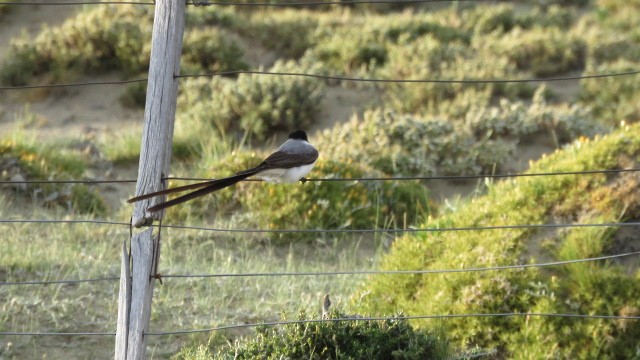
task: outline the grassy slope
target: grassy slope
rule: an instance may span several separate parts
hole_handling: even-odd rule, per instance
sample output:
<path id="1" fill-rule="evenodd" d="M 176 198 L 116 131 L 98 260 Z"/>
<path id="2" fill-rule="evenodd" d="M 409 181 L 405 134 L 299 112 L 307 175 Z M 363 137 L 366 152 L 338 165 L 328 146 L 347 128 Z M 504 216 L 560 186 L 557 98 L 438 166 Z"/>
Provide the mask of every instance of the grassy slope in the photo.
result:
<path id="1" fill-rule="evenodd" d="M 613 262 L 597 262 L 550 268 L 436 275 L 384 276 L 372 278 L 365 289 L 360 308 L 368 313 L 387 314 L 401 310 L 411 314 L 425 314 L 523 312 L 635 315 L 640 314 L 640 272 L 630 275 Z M 637 193 L 640 177 L 635 172 L 617 175 L 562 176 L 521 178 L 489 186 L 487 195 L 471 200 L 456 211 L 425 222 L 422 226 L 431 228 L 522 224 L 614 222 L 640 219 L 640 198 Z M 624 247 L 614 228 L 576 228 L 550 231 L 520 229 L 465 232 L 445 232 L 406 236 L 395 243 L 389 255 L 384 258 L 382 269 L 438 269 L 484 267 L 553 260 L 567 260 L 615 253 Z M 463 344 L 473 344 L 500 349 L 523 358 L 630 358 L 636 351 L 634 344 L 640 335 L 640 322 L 635 322 L 513 317 L 509 318 L 475 318 L 445 321 L 442 325 L 453 339 Z M 613 133 L 595 141 L 581 141 L 534 164 L 529 172 L 570 171 L 637 166 L 640 149 L 640 126 L 636 125 Z"/>

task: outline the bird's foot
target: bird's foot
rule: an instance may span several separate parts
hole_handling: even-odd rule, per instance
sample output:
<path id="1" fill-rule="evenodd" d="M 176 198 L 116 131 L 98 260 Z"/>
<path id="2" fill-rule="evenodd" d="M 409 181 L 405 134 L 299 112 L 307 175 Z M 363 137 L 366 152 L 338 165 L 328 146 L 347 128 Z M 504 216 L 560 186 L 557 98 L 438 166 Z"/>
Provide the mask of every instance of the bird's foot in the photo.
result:
<path id="1" fill-rule="evenodd" d="M 300 178 L 299 181 L 303 184 L 307 182 L 307 179 L 304 177 Z"/>

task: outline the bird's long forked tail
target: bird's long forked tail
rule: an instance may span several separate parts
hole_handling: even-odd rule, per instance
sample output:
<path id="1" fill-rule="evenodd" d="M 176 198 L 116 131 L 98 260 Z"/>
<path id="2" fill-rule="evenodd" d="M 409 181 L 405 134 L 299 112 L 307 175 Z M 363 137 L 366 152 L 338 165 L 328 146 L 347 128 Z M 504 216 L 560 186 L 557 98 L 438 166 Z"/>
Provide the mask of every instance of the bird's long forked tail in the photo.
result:
<path id="1" fill-rule="evenodd" d="M 165 202 L 152 206 L 146 210 L 150 212 L 156 212 L 175 205 L 183 203 L 190 200 L 230 186 L 251 176 L 256 174 L 257 170 L 253 171 L 247 171 L 225 178 L 207 181 L 168 189 L 142 195 L 129 199 L 128 202 L 131 203 L 157 196 L 194 189 L 199 189 Z"/>

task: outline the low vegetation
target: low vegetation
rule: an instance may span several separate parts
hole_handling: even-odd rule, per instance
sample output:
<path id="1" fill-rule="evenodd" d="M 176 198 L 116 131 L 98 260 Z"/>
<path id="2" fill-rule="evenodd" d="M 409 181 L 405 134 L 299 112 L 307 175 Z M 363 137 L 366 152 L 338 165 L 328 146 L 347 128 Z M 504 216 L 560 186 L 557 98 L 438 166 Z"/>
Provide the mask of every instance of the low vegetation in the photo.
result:
<path id="1" fill-rule="evenodd" d="M 41 146 L 32 139 L 14 132 L 13 136 L 0 138 L 0 180 L 7 181 L 62 180 L 80 179 L 84 176 L 86 159 L 82 156 L 83 144 L 52 144 Z M 5 201 L 33 202 L 43 207 L 61 207 L 73 213 L 104 215 L 107 211 L 106 205 L 100 194 L 95 189 L 83 184 L 42 184 L 16 183 L 16 184 L 2 186 L 12 194 Z"/>
<path id="2" fill-rule="evenodd" d="M 407 320 L 363 321 L 345 319 L 344 321 L 324 322 L 311 322 L 283 325 L 282 328 L 262 326 L 257 328 L 254 337 L 237 340 L 233 343 L 217 349 L 202 345 L 196 348 L 186 348 L 174 358 L 183 360 L 207 359 L 256 359 L 306 358 L 310 356 L 318 358 L 339 359 L 423 359 L 449 359 L 448 345 L 436 336 L 427 332 L 413 329 Z M 350 315 L 334 311 L 330 314 L 332 319 L 348 318 Z M 300 321 L 311 321 L 303 310 L 299 316 Z"/>
<path id="3" fill-rule="evenodd" d="M 382 276 L 373 278 L 361 293 L 360 310 L 375 314 L 388 314 L 404 310 L 407 314 L 524 313 L 569 313 L 637 316 L 640 312 L 638 277 L 640 273 L 637 267 L 626 268 L 616 261 L 601 261 L 553 267 L 436 275 L 420 275 Z M 459 205 L 456 210 L 421 223 L 424 228 L 454 228 L 520 224 L 633 222 L 640 218 L 640 200 L 633 190 L 640 180 L 635 172 L 615 175 L 582 175 L 524 178 L 489 185 L 486 195 Z M 585 258 L 620 253 L 629 245 L 624 228 L 594 228 L 588 227 L 544 230 L 524 229 L 465 232 L 437 232 L 406 236 L 396 242 L 382 262 L 382 270 L 473 268 Z M 628 321 L 560 319 L 525 317 L 449 319 L 443 325 L 454 344 L 474 344 L 484 348 L 502 349 L 503 356 L 583 358 L 593 356 L 596 348 L 599 358 L 632 358 L 635 353 L 635 339 L 640 335 L 640 323 Z M 583 139 L 564 150 L 539 161 L 531 167 L 531 172 L 566 171 L 637 167 L 640 151 L 640 126 L 622 129 L 595 141 Z"/>
<path id="4" fill-rule="evenodd" d="M 335 233 L 320 230 L 440 228 L 525 224 L 630 222 L 639 219 L 638 176 L 634 173 L 551 176 L 479 182 L 471 198 L 438 202 L 442 195 L 429 181 L 329 181 L 338 178 L 492 174 L 516 171 L 514 163 L 541 138 L 559 151 L 532 164 L 530 172 L 565 171 L 637 167 L 640 151 L 640 74 L 564 82 L 482 82 L 497 79 L 525 79 L 633 72 L 640 67 L 639 1 L 599 0 L 531 1 L 517 3 L 389 4 L 305 6 L 251 9 L 239 6 L 188 6 L 181 73 L 210 75 L 180 80 L 173 149 L 173 175 L 220 177 L 259 163 L 273 145 L 293 128 L 307 129 L 321 156 L 310 178 L 322 180 L 280 186 L 250 181 L 167 211 L 166 223 L 215 227 L 217 232 L 163 229 L 161 273 L 207 274 L 338 271 L 384 269 L 454 269 L 578 259 L 638 250 L 636 238 L 622 227 L 433 232 L 406 235 Z M 361 314 L 386 316 L 403 312 L 409 315 L 516 312 L 640 315 L 638 264 L 630 258 L 551 267 L 438 275 L 223 277 L 200 279 L 167 278 L 154 294 L 153 330 L 193 329 L 296 318 L 299 309 L 312 314 L 320 297 L 327 292 Z M 604 319 L 594 320 L 527 316 L 414 321 L 313 323 L 216 334 L 208 337 L 149 339 L 154 358 L 168 358 L 190 342 L 175 358 L 194 359 L 249 357 L 269 348 L 271 357 L 367 358 L 384 352 L 389 358 L 464 357 L 476 350 L 504 358 L 632 358 L 637 355 L 638 321 Z M 46 84 L 98 77 L 143 78 L 148 70 L 153 6 L 105 5 L 83 7 L 59 26 L 45 27 L 37 36 L 13 38 L 0 67 L 2 85 Z M 117 276 L 120 250 L 112 241 L 129 237 L 128 229 L 95 225 L 5 224 L 0 263 L 0 281 Z M 34 140 L 23 132 L 0 138 L 0 180 L 90 179 L 98 161 L 118 171 L 131 169 L 139 155 L 141 127 L 135 124 L 90 138 Z M 45 287 L 6 287 L 0 294 L 0 331 L 114 331 L 116 282 L 109 284 L 56 285 Z M 0 218 L 92 218 L 127 221 L 131 210 L 106 197 L 108 188 L 76 184 L 11 184 L 0 188 Z M 411 83 L 360 83 L 289 75 L 213 74 L 237 69 L 383 79 L 430 80 Z M 0 357 L 30 357 L 36 348 L 52 359 L 59 355 L 35 338 L 0 343 Z M 80 357 L 95 357 L 95 348 L 112 350 L 113 343 L 79 338 L 68 341 Z M 122 105 L 139 109 L 145 102 L 146 83 L 135 83 L 121 97 Z M 351 118 L 327 119 L 329 100 L 354 109 Z M 352 90 L 374 95 L 355 105 L 343 93 Z M 2 101 L 28 101 L 45 95 L 25 92 Z M 39 119 L 28 114 L 22 120 L 25 129 L 38 128 Z M 264 229 L 267 233 L 223 232 L 238 229 Z M 120 197 L 134 193 L 132 187 L 120 189 Z M 279 229 L 312 230 L 290 234 Z M 65 90 L 53 94 L 64 100 Z"/>

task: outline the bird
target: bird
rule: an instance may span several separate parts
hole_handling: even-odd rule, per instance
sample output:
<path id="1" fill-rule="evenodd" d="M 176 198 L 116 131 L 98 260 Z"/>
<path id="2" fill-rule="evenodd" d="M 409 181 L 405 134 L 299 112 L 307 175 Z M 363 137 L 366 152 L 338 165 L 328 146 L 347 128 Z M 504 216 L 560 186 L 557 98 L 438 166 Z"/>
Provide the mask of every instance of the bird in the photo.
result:
<path id="1" fill-rule="evenodd" d="M 276 183 L 293 183 L 297 181 L 306 182 L 305 177 L 312 169 L 319 156 L 318 150 L 308 142 L 308 138 L 306 132 L 302 130 L 295 130 L 289 134 L 288 139 L 274 152 L 258 165 L 252 168 L 241 171 L 231 176 L 163 190 L 134 197 L 128 200 L 128 204 L 158 196 L 195 189 L 197 190 L 148 208 L 148 212 L 157 212 L 167 208 L 216 191 L 230 186 L 250 177 L 260 178 L 266 181 Z"/>

